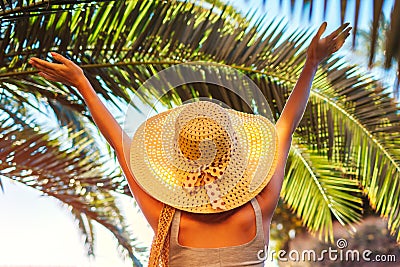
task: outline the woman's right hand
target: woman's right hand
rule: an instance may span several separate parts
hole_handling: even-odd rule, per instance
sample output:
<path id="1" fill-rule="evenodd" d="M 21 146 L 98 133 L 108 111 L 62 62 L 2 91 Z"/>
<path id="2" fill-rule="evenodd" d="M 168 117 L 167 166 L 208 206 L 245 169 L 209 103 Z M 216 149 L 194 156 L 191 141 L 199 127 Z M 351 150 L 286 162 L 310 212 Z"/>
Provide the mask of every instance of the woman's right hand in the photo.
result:
<path id="1" fill-rule="evenodd" d="M 30 58 L 29 63 L 31 65 L 39 70 L 39 75 L 51 81 L 60 82 L 66 85 L 74 86 L 75 87 L 79 87 L 79 84 L 86 81 L 86 78 L 82 69 L 78 65 L 59 54 L 54 52 L 51 52 L 52 57 L 56 60 L 62 64 L 53 63 L 34 57 Z"/>
<path id="2" fill-rule="evenodd" d="M 321 25 L 317 33 L 312 40 L 307 50 L 307 60 L 315 66 L 317 66 L 321 61 L 337 51 L 342 47 L 346 39 L 350 34 L 351 27 L 349 27 L 349 23 L 346 23 L 337 28 L 337 29 L 326 37 L 321 39 L 321 37 L 325 30 L 327 26 L 327 22 L 321 23 Z"/>

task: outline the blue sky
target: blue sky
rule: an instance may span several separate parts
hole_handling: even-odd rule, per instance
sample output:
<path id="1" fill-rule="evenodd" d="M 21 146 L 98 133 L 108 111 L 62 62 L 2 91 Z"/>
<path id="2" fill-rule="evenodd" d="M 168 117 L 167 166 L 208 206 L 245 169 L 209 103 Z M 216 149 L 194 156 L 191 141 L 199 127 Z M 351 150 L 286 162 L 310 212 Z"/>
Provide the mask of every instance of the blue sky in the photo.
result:
<path id="1" fill-rule="evenodd" d="M 17 183 L 13 183 L 6 179 L 2 179 L 5 193 L 0 193 L 0 209 L 2 213 L 0 220 L 0 266 L 57 266 L 94 267 L 111 266 L 116 267 L 131 266 L 130 260 L 124 261 L 118 255 L 115 241 L 111 235 L 101 227 L 97 226 L 96 231 L 97 240 L 96 245 L 96 259 L 90 259 L 86 257 L 82 238 L 74 221 L 64 206 L 61 206 L 59 202 L 49 197 L 43 196 L 38 192 Z M 319 10 L 310 22 L 299 15 L 291 16 L 288 5 L 284 6 L 283 11 L 278 8 L 278 0 L 269 0 L 264 8 L 259 1 L 255 1 L 231 0 L 229 2 L 245 13 L 250 9 L 257 10 L 256 15 L 262 15 L 266 10 L 268 16 L 273 17 L 279 14 L 284 14 L 288 23 L 289 31 L 298 27 L 312 27 L 315 31 L 322 21 L 322 7 L 323 1 L 318 1 L 315 10 Z M 152 234 L 146 222 L 133 206 L 133 201 L 123 197 L 122 202 L 125 208 L 124 210 L 134 232 L 143 243 L 148 246 L 151 242 Z M 328 12 L 328 24 L 327 33 L 339 26 L 340 18 L 336 10 L 340 8 L 336 4 L 341 1 L 328 1 L 332 4 L 328 9 L 336 12 Z M 360 27 L 366 28 L 372 15 L 362 16 L 368 12 L 372 13 L 371 1 L 362 1 L 363 5 Z M 350 10 L 346 20 L 352 22 L 354 12 Z M 389 0 L 385 8 L 387 15 L 393 2 Z M 353 1 L 348 1 L 351 6 Z M 302 8 L 298 4 L 297 9 Z"/>

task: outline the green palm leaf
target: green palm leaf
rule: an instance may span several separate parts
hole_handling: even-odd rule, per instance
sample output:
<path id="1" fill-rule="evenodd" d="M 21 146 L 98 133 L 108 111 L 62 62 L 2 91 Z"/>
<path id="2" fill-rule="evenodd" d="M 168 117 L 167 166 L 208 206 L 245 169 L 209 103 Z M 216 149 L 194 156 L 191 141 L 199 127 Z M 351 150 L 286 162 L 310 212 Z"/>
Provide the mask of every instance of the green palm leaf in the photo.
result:
<path id="1" fill-rule="evenodd" d="M 325 157 L 298 145 L 292 145 L 291 154 L 287 171 L 287 175 L 282 187 L 282 197 L 303 221 L 307 228 L 314 232 L 319 232 L 319 238 L 325 238 L 325 241 L 333 241 L 333 230 L 332 225 L 333 217 L 339 221 L 343 226 L 351 225 L 351 223 L 359 221 L 361 217 L 360 213 L 362 209 L 361 191 L 358 187 L 358 181 L 345 178 L 341 166 L 330 161 Z"/>

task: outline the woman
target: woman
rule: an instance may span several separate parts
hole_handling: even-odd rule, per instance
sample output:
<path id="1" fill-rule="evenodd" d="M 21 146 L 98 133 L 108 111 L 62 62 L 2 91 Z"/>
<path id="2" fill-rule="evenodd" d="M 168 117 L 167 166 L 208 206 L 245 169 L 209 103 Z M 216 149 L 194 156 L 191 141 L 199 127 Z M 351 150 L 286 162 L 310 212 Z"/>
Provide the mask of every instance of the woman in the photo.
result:
<path id="1" fill-rule="evenodd" d="M 76 87 L 82 95 L 98 128 L 115 151 L 131 190 L 138 204 L 157 237 L 153 243 L 150 264 L 157 265 L 169 261 L 171 266 L 244 266 L 262 266 L 263 260 L 260 256 L 269 240 L 269 226 L 280 194 L 286 162 L 291 143 L 292 135 L 301 119 L 308 100 L 310 88 L 319 63 L 324 59 L 341 48 L 351 29 L 348 24 L 344 24 L 325 38 L 320 38 L 328 25 L 324 22 L 312 40 L 307 52 L 307 58 L 301 74 L 275 126 L 270 129 L 277 134 L 276 153 L 269 152 L 273 157 L 267 176 L 253 193 L 242 193 L 249 198 L 227 208 L 217 188 L 205 189 L 206 185 L 210 186 L 215 184 L 205 182 L 207 178 L 219 179 L 216 177 L 208 176 L 202 180 L 204 192 L 210 196 L 209 211 L 195 206 L 189 209 L 169 201 L 174 196 L 161 197 L 148 185 L 144 184 L 149 177 L 142 177 L 145 172 L 140 171 L 143 166 L 138 167 L 136 162 L 129 163 L 129 151 L 140 152 L 142 148 L 135 147 L 134 143 L 140 143 L 141 139 L 131 142 L 120 126 L 99 99 L 80 67 L 57 53 L 51 55 L 62 64 L 51 63 L 37 58 L 31 58 L 29 63 L 39 70 L 39 75 L 49 80 Z M 181 181 L 189 199 L 196 194 L 194 187 L 189 183 Z M 185 149 L 192 149 L 186 135 L 179 135 L 178 139 L 187 141 L 177 144 Z M 215 121 L 209 119 L 205 124 L 212 132 L 218 124 L 212 125 Z M 216 147 L 212 158 L 225 149 Z M 232 137 L 232 132 L 222 130 L 226 135 Z M 228 148 L 232 147 L 234 139 L 229 140 Z M 170 246 L 170 256 L 165 256 Z M 169 205 L 178 209 L 174 216 L 174 210 Z M 216 192 L 217 198 L 210 197 Z M 176 120 L 186 120 L 177 116 Z M 199 121 L 196 122 L 193 129 L 197 127 Z M 218 201 L 219 205 L 210 205 Z M 265 122 L 265 127 L 269 127 Z"/>

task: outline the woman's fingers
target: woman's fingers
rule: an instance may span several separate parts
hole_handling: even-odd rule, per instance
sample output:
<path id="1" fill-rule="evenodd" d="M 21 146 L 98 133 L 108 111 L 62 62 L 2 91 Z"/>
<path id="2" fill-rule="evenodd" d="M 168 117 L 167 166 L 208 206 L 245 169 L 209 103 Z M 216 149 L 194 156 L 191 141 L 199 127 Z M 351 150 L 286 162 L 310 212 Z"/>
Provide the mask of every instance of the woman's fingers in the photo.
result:
<path id="1" fill-rule="evenodd" d="M 350 23 L 345 23 L 340 26 L 333 32 L 329 35 L 326 37 L 329 39 L 333 39 L 337 37 L 342 31 L 348 27 Z M 350 28 L 351 30 L 351 27 Z"/>
<path id="2" fill-rule="evenodd" d="M 32 57 L 29 62 L 31 64 L 35 66 L 36 67 L 42 67 L 48 69 L 55 69 L 59 64 L 49 62 L 35 57 Z"/>
<path id="3" fill-rule="evenodd" d="M 320 39 L 320 38 L 325 31 L 327 26 L 327 22 L 323 22 L 320 27 L 317 33 L 318 39 Z"/>
<path id="4" fill-rule="evenodd" d="M 41 71 L 41 72 L 38 73 L 38 74 L 48 80 L 56 82 L 59 81 L 54 77 L 53 76 Z"/>
<path id="5" fill-rule="evenodd" d="M 351 27 L 347 29 L 345 30 L 347 31 L 344 31 L 339 34 L 336 39 L 335 38 L 336 43 L 343 45 L 343 44 L 347 38 L 350 34 Z"/>
<path id="6" fill-rule="evenodd" d="M 70 63 L 70 60 L 69 60 L 60 54 L 59 54 L 55 52 L 51 52 L 50 54 L 51 54 L 53 58 L 62 63 L 66 65 Z"/>
<path id="7" fill-rule="evenodd" d="M 330 48 L 332 52 L 333 53 L 339 50 L 343 45 L 346 39 L 350 34 L 345 32 L 343 32 L 331 43 Z"/>
<path id="8" fill-rule="evenodd" d="M 328 50 L 332 53 L 333 53 L 339 50 L 343 45 L 346 39 L 350 34 L 350 29 L 351 31 L 352 27 L 348 27 L 349 24 L 347 23 L 340 26 L 340 27 L 328 36 L 326 38 L 329 44 L 328 46 Z"/>
<path id="9" fill-rule="evenodd" d="M 71 61 L 59 54 L 51 51 L 51 55 L 58 63 L 54 63 L 34 57 L 30 58 L 29 63 L 30 64 L 39 71 L 39 75 L 43 77 L 48 80 L 56 82 L 60 82 L 67 85 L 73 85 L 80 81 L 84 76 L 82 69 Z"/>
<path id="10" fill-rule="evenodd" d="M 39 64 L 48 68 L 53 68 L 61 64 L 56 63 L 52 63 L 35 57 L 31 57 L 29 61 L 30 64 Z M 56 60 L 61 63 L 66 65 L 72 62 L 63 56 L 55 52 L 50 52 L 51 56 Z"/>
<path id="11" fill-rule="evenodd" d="M 57 72 L 58 71 L 53 68 L 48 68 L 44 65 L 40 64 L 41 63 L 32 62 L 31 64 L 38 70 L 45 73 L 55 75 Z"/>
<path id="12" fill-rule="evenodd" d="M 48 75 L 51 75 L 55 77 L 62 73 L 63 67 L 65 67 L 64 63 L 61 64 L 57 63 L 53 63 L 34 57 L 32 57 L 29 61 L 29 63 L 40 71 Z M 55 59 L 59 61 L 60 60 L 64 62 L 69 60 L 65 58 L 58 54 L 58 56 L 54 57 Z"/>

